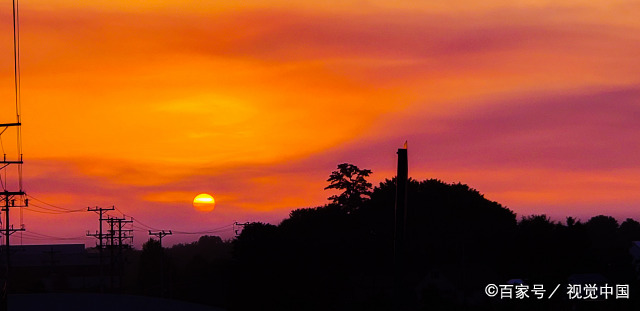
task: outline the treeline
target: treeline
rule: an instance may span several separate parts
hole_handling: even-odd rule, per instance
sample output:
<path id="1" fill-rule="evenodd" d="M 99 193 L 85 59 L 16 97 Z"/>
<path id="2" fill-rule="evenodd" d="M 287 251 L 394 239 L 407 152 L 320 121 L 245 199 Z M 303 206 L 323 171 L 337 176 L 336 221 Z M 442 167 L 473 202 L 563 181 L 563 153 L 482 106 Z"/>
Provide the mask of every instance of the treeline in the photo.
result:
<path id="1" fill-rule="evenodd" d="M 255 223 L 246 226 L 240 235 L 232 241 L 223 241 L 217 237 L 202 237 L 199 241 L 162 250 L 155 241 L 146 242 L 140 255 L 135 292 L 150 295 L 160 295 L 223 307 L 229 310 L 389 310 L 394 308 L 400 289 L 404 306 L 411 310 L 510 310 L 516 307 L 522 310 L 557 310 L 611 307 L 615 309 L 634 308 L 634 298 L 627 301 L 600 301 L 585 305 L 559 298 L 548 301 L 504 301 L 488 298 L 483 289 L 488 284 L 507 284 L 508 280 L 518 279 L 527 284 L 545 284 L 551 291 L 556 284 L 563 284 L 560 290 L 565 297 L 567 281 L 571 275 L 600 274 L 611 284 L 631 284 L 631 299 L 638 282 L 629 251 L 633 241 L 640 240 L 640 223 L 630 218 L 619 224 L 613 217 L 597 216 L 584 222 L 571 218 L 561 223 L 552 221 L 545 215 L 526 216 L 518 220 L 513 212 L 463 184 L 449 184 L 436 180 L 409 180 L 406 253 L 400 278 L 394 264 L 394 214 L 395 180 L 387 180 L 374 188 L 361 184 L 368 173 L 354 166 L 334 173 L 342 176 L 328 180 L 343 193 L 332 197 L 332 202 L 324 206 L 294 210 L 278 225 Z M 404 285 L 398 287 L 399 278 Z"/>

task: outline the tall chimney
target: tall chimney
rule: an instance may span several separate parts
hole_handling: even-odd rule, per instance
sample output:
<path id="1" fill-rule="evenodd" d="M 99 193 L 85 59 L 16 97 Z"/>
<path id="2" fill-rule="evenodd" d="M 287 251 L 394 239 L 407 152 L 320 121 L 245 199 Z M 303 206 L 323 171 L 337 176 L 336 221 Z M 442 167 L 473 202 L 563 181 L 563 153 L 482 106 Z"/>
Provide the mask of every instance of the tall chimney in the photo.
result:
<path id="1" fill-rule="evenodd" d="M 404 246 L 406 238 L 407 199 L 408 166 L 407 147 L 407 143 L 405 142 L 404 148 L 400 148 L 397 152 L 398 156 L 396 186 L 395 218 L 394 244 L 396 259 L 399 259 L 399 257 L 404 250 Z"/>
<path id="2" fill-rule="evenodd" d="M 408 304 L 411 299 L 410 291 L 407 287 L 405 266 L 406 260 L 406 236 L 407 198 L 408 169 L 407 146 L 406 141 L 404 147 L 397 150 L 398 158 L 396 184 L 395 218 L 394 239 L 394 310 L 399 311 L 408 309 Z"/>

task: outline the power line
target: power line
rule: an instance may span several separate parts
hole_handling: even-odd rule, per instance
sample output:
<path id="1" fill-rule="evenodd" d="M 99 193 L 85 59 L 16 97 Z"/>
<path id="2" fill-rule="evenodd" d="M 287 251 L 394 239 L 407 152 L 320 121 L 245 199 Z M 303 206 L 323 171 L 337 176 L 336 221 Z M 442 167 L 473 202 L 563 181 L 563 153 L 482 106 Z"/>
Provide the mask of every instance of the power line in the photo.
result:
<path id="1" fill-rule="evenodd" d="M 233 228 L 234 224 L 231 224 L 223 226 L 216 228 L 215 228 L 208 230 L 191 232 L 174 230 L 173 233 L 178 234 L 202 234 L 213 233 L 217 233 L 229 230 L 229 229 Z"/>
<path id="2" fill-rule="evenodd" d="M 132 216 L 130 216 L 134 221 L 147 228 L 148 229 L 159 231 L 157 230 L 160 230 L 153 227 L 149 226 L 142 222 L 137 218 Z"/>
<path id="3" fill-rule="evenodd" d="M 42 211 L 34 209 L 28 208 L 24 208 L 22 209 L 31 212 L 42 213 L 42 214 L 59 215 L 64 213 L 58 213 L 46 211 Z"/>
<path id="4" fill-rule="evenodd" d="M 219 233 L 222 232 L 227 231 L 233 228 L 234 224 L 230 224 L 228 225 L 227 225 L 211 229 L 210 230 L 196 231 L 191 232 L 185 231 L 172 230 L 172 234 L 176 234 L 192 235 L 199 234 Z M 149 231 L 150 229 L 154 231 L 162 231 L 157 229 L 151 228 L 145 225 L 144 227 L 133 225 L 134 230 L 139 231 Z M 136 222 L 140 223 L 138 219 L 132 217 Z"/>
<path id="5" fill-rule="evenodd" d="M 29 230 L 22 233 L 27 236 L 26 237 L 26 238 L 35 239 L 41 239 L 46 240 L 50 239 L 57 240 L 80 240 L 91 239 L 92 237 L 85 236 L 65 237 L 54 236 L 40 233 Z"/>
<path id="6" fill-rule="evenodd" d="M 53 209 L 46 207 L 38 205 L 39 204 L 30 203 L 28 208 L 26 208 L 26 209 L 31 211 L 44 213 L 53 214 L 65 214 L 82 212 L 86 212 L 86 210 L 66 210 L 64 211 Z M 42 211 L 31 209 L 31 207 L 33 207 L 44 210 L 45 211 Z"/>
<path id="7" fill-rule="evenodd" d="M 64 211 L 73 212 L 78 212 L 82 211 L 83 212 L 87 210 L 83 208 L 81 209 L 71 209 L 62 207 L 48 203 L 44 201 L 33 196 L 34 195 L 27 194 L 28 197 L 41 203 L 53 208 L 56 208 Z"/>
<path id="8" fill-rule="evenodd" d="M 54 215 L 60 215 L 90 211 L 98 211 L 99 208 L 93 209 L 70 209 L 49 203 L 31 195 L 26 195 L 33 200 L 43 204 L 44 205 L 37 204 L 30 202 L 29 207 L 24 207 L 23 209 L 29 212 Z M 133 230 L 141 232 L 156 231 L 161 231 L 161 230 L 147 224 L 136 217 L 131 216 L 115 206 L 105 209 L 103 217 L 108 216 L 108 211 L 113 210 L 117 211 L 123 215 L 123 217 L 129 217 L 136 223 L 132 225 Z M 229 230 L 235 230 L 235 225 L 243 225 L 241 224 L 233 223 L 230 224 L 206 230 L 196 231 L 190 231 L 172 230 L 172 234 L 185 235 L 211 234 L 223 232 Z M 90 234 L 90 235 L 99 239 L 100 233 Z M 107 234 L 102 234 L 103 238 Z M 101 219 L 105 220 L 108 218 L 103 218 Z"/>
<path id="9" fill-rule="evenodd" d="M 49 211 L 55 214 L 59 214 L 70 213 L 66 211 L 62 211 L 45 207 L 32 203 L 29 206 L 29 208 L 38 208 L 44 210 Z"/>

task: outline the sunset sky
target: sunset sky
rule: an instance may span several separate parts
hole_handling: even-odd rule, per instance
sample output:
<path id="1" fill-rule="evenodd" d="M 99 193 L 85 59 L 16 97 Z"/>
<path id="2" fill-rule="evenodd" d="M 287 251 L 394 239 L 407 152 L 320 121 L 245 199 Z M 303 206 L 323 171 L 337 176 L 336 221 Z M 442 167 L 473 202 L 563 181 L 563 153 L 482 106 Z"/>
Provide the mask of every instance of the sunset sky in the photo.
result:
<path id="1" fill-rule="evenodd" d="M 395 151 L 408 139 L 410 177 L 466 183 L 521 215 L 545 213 L 557 221 L 573 215 L 583 220 L 599 214 L 640 219 L 640 38 L 639 1 L 361 1 L 120 1 L 22 0 L 20 6 L 24 188 L 30 195 L 51 204 L 71 209 L 113 205 L 153 228 L 190 232 L 204 231 L 249 221 L 279 223 L 292 209 L 326 204 L 326 178 L 339 163 L 348 162 L 373 171 L 373 184 L 395 175 Z M 24 210 L 26 230 L 57 237 L 79 237 L 98 228 L 97 214 L 87 212 L 57 215 Z M 0 3 L 0 122 L 14 122 L 11 2 Z M 218 204 L 213 212 L 196 211 L 190 202 L 198 193 L 212 193 Z M 95 243 L 91 239 L 55 240 L 23 235 L 23 243 Z M 164 238 L 168 244 L 192 241 L 199 236 L 182 234 Z M 149 237 L 141 230 L 134 235 L 138 246 Z M 227 239 L 234 234 L 229 226 L 217 233 Z"/>

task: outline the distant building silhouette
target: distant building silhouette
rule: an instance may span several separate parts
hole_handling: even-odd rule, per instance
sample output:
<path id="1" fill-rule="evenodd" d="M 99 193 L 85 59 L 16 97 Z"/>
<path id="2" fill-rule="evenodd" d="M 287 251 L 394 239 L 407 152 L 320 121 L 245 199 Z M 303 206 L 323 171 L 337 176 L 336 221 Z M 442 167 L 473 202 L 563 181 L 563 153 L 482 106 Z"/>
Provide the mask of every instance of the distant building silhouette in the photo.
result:
<path id="1" fill-rule="evenodd" d="M 13 269 L 14 280 L 13 289 L 20 291 L 44 291 L 87 290 L 99 287 L 100 277 L 98 271 L 99 260 L 98 256 L 85 248 L 84 244 L 53 244 L 49 245 L 33 245 L 11 246 L 11 265 Z"/>

